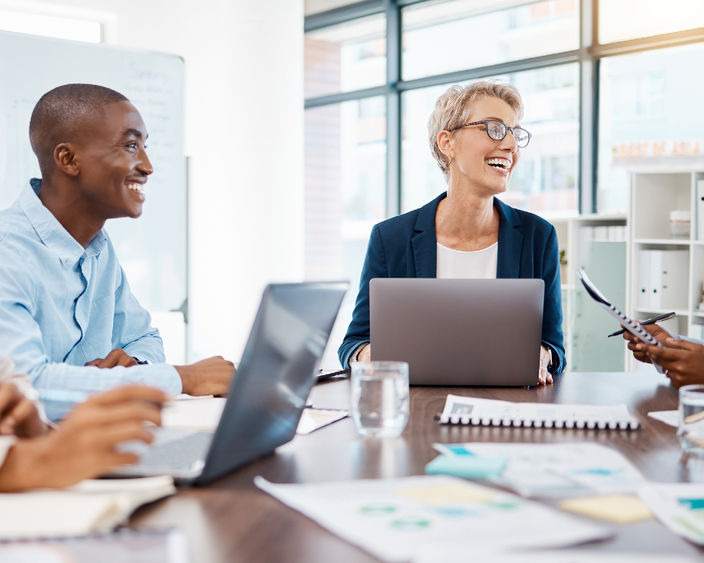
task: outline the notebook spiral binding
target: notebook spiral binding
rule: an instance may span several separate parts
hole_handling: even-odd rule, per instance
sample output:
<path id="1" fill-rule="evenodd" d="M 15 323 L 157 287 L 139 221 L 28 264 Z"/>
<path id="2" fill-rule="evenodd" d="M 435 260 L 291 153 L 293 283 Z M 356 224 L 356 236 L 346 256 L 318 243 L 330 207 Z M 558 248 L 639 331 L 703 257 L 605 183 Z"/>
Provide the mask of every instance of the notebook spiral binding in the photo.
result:
<path id="1" fill-rule="evenodd" d="M 635 418 L 615 420 L 579 419 L 529 419 L 489 418 L 458 415 L 447 415 L 443 414 L 439 416 L 439 424 L 480 426 L 542 428 L 600 430 L 637 430 L 640 426 L 639 421 Z"/>

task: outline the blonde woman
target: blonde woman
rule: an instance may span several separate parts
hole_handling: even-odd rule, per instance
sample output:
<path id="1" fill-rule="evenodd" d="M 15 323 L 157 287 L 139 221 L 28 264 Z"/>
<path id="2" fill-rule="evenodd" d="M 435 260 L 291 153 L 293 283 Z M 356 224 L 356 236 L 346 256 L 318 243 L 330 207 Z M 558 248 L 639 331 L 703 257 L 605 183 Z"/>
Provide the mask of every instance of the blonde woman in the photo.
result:
<path id="1" fill-rule="evenodd" d="M 519 92 L 511 85 L 481 80 L 466 87 L 453 86 L 438 99 L 428 124 L 431 151 L 447 181 L 447 191 L 421 208 L 377 224 L 371 234 L 352 321 L 338 354 L 344 368 L 354 361 L 367 361 L 371 358 L 369 320 L 369 280 L 380 277 L 501 278 L 539 278 L 545 281 L 543 322 L 539 372 L 536 377 L 540 384 L 551 383 L 553 374 L 561 372 L 565 366 L 557 237 L 554 228 L 546 221 L 533 214 L 510 207 L 495 197 L 507 190 L 511 176 L 532 135 L 520 126 L 524 107 Z M 510 354 L 510 340 L 506 349 Z"/>

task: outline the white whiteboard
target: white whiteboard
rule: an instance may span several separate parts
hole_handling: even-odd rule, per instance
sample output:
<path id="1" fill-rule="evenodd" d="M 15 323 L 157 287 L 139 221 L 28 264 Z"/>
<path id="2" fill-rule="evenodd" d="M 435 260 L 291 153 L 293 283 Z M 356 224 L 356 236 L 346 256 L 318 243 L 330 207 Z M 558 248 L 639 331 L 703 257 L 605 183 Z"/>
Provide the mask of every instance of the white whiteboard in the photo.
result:
<path id="1" fill-rule="evenodd" d="M 40 177 L 38 165 L 29 143 L 28 128 L 31 111 L 41 95 L 58 85 L 77 82 L 99 84 L 116 90 L 129 98 L 141 113 L 149 134 L 147 151 L 155 169 L 146 186 L 146 201 L 143 214 L 139 219 L 108 220 L 107 227 L 133 290 L 143 306 L 154 313 L 180 307 L 187 295 L 187 206 L 183 124 L 184 62 L 179 56 L 120 49 L 107 46 L 52 39 L 12 33 L 0 32 L 0 209 L 9 206 L 32 177 Z"/>

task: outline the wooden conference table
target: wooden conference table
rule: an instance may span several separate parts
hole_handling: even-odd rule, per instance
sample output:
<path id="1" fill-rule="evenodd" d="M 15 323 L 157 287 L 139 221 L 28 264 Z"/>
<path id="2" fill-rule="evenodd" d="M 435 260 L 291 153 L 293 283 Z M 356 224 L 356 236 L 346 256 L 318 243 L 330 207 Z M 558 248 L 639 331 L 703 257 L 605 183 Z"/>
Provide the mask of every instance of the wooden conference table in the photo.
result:
<path id="1" fill-rule="evenodd" d="M 677 409 L 677 390 L 668 385 L 667 378 L 654 374 L 633 373 L 564 373 L 552 386 L 532 389 L 411 387 L 411 418 L 401 438 L 376 440 L 357 436 L 352 420 L 347 418 L 308 435 L 300 436 L 278 449 L 277 453 L 242 468 L 204 488 L 183 489 L 175 496 L 140 509 L 131 519 L 131 526 L 178 527 L 186 531 L 193 562 L 258 561 L 319 562 L 376 561 L 372 556 L 344 541 L 255 487 L 252 479 L 258 474 L 273 482 L 312 482 L 421 475 L 426 464 L 437 455 L 431 444 L 476 441 L 501 442 L 547 442 L 594 441 L 620 450 L 649 480 L 664 482 L 704 482 L 704 460 L 682 462 L 675 430 L 648 417 L 648 411 Z M 455 426 L 438 425 L 433 416 L 442 410 L 447 393 L 515 401 L 597 404 L 624 402 L 640 420 L 642 427 L 637 431 L 611 431 Z M 645 554 L 682 555 L 701 557 L 704 552 L 672 533 L 655 519 L 623 525 L 612 525 L 617 533 L 612 539 L 579 547 L 603 553 L 632 552 Z M 310 397 L 315 407 L 348 408 L 349 381 L 337 381 L 316 385 Z"/>

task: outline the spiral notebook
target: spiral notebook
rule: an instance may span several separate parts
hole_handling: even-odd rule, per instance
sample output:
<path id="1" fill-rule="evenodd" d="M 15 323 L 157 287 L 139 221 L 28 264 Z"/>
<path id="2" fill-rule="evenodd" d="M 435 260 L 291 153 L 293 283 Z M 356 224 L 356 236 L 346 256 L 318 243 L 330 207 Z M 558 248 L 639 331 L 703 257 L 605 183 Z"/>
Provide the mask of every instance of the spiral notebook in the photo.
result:
<path id="1" fill-rule="evenodd" d="M 474 398 L 448 394 L 444 409 L 439 418 L 440 424 L 453 424 L 487 426 L 501 426 L 590 429 L 601 430 L 637 430 L 640 426 L 639 421 L 630 413 L 624 404 L 606 405 L 556 404 L 546 403 L 518 403 L 505 401 Z"/>
<path id="2" fill-rule="evenodd" d="M 633 320 L 612 304 L 598 289 L 589 278 L 584 270 L 580 268 L 578 275 L 581 282 L 588 295 L 603 308 L 613 317 L 629 332 L 644 342 L 651 345 L 661 347 L 664 346 L 650 334 L 642 328 L 641 324 Z"/>

